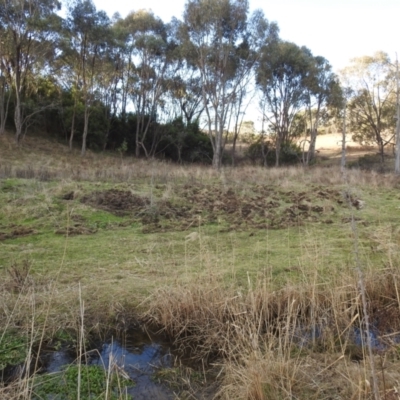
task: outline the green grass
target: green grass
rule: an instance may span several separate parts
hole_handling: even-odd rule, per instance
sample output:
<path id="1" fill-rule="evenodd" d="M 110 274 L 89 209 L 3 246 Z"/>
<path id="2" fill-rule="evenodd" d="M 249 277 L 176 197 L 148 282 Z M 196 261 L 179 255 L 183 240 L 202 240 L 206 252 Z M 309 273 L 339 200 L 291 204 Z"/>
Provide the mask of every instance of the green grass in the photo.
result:
<path id="1" fill-rule="evenodd" d="M 79 398 L 83 400 L 89 400 L 102 398 L 106 398 L 110 400 L 118 400 L 122 396 L 123 388 L 127 386 L 133 386 L 134 383 L 119 377 L 114 373 L 109 374 L 112 376 L 107 377 L 107 372 L 102 367 L 93 365 L 87 366 L 70 365 L 63 371 L 53 374 L 36 375 L 33 382 L 33 394 L 32 399 L 44 399 L 73 400 L 77 398 L 79 392 Z M 78 386 L 78 376 L 80 376 L 80 386 Z M 107 386 L 107 378 L 110 380 Z"/>
<path id="2" fill-rule="evenodd" d="M 28 347 L 28 338 L 20 334 L 17 330 L 12 330 L 11 329 L 4 331 L 0 331 L 0 375 L 4 369 L 9 366 L 16 366 L 24 362 L 26 358 Z"/>
<path id="3" fill-rule="evenodd" d="M 91 192 L 112 189 L 112 184 L 79 184 L 79 198 L 72 201 L 62 200 L 60 194 L 68 191 L 75 184 L 69 184 L 67 191 L 55 182 L 38 183 L 33 180 L 6 179 L 6 186 L 13 189 L 0 191 L 0 199 L 6 206 L 0 212 L 1 231 L 9 234 L 21 227 L 28 227 L 34 230 L 32 234 L 18 236 L 1 241 L 0 268 L 4 270 L 14 264 L 27 260 L 32 263 L 32 272 L 50 277 L 61 269 L 61 277 L 64 283 L 81 281 L 89 284 L 96 273 L 100 280 L 110 282 L 117 276 L 126 275 L 126 279 L 133 288 L 144 294 L 153 287 L 202 274 L 212 272 L 224 275 L 228 281 L 237 281 L 240 285 L 247 281 L 248 273 L 252 278 L 263 273 L 280 285 L 309 273 L 310 269 L 326 272 L 346 268 L 354 263 L 350 210 L 343 206 L 335 206 L 335 211 L 321 217 L 317 214 L 310 220 L 297 217 L 291 225 L 280 229 L 268 228 L 260 229 L 253 223 L 248 226 L 236 222 L 231 226 L 229 214 L 221 213 L 216 222 L 207 222 L 207 211 L 187 221 L 176 219 L 171 221 L 160 216 L 160 229 L 150 233 L 143 233 L 145 225 L 135 213 L 127 212 L 121 216 L 81 203 L 80 199 Z M 397 243 L 400 233 L 397 227 L 400 221 L 397 215 L 398 194 L 391 189 L 357 187 L 354 192 L 367 203 L 363 210 L 354 210 L 360 240 L 359 248 L 362 259 L 370 264 L 381 265 L 386 257 L 385 246 Z M 279 216 L 291 203 L 289 198 L 282 195 L 280 205 L 273 210 Z M 313 188 L 302 188 L 302 193 L 312 200 Z M 138 189 L 135 183 L 122 185 L 126 189 L 130 186 L 136 188 L 138 193 L 146 193 L 146 188 Z M 179 197 L 180 189 L 177 185 L 175 192 L 175 203 L 184 201 Z M 194 240 L 184 239 L 192 232 L 198 232 L 199 236 Z M 78 231 L 67 236 L 67 227 L 77 227 Z M 154 198 L 162 198 L 163 191 L 153 191 Z M 313 206 L 323 204 L 320 200 L 312 202 Z M 187 230 L 181 230 L 181 225 L 190 225 Z M 282 191 L 276 188 L 278 195 Z M 131 282 L 130 276 L 136 277 Z"/>
<path id="4" fill-rule="evenodd" d="M 248 167 L 224 170 L 220 175 L 207 168 L 185 167 L 92 155 L 86 160 L 60 150 L 60 157 L 47 157 L 45 166 L 53 175 L 51 180 L 43 180 L 35 163 L 40 161 L 39 149 L 32 156 L 33 179 L 18 178 L 29 159 L 27 149 L 17 150 L 18 160 L 11 166 L 9 177 L 0 179 L 0 246 L 1 322 L 23 338 L 35 331 L 35 336 L 60 343 L 64 332 L 76 337 L 84 322 L 85 334 L 117 326 L 129 327 L 129 321 L 136 318 L 156 323 L 174 335 L 183 349 L 194 348 L 201 355 L 211 348 L 221 349 L 226 393 L 240 393 L 248 386 L 247 399 L 288 398 L 293 388 L 296 398 L 318 398 L 318 392 L 328 397 L 336 393 L 330 377 L 319 371 L 334 371 L 338 387 L 348 385 L 343 398 L 368 398 L 366 360 L 361 368 L 354 368 L 343 339 L 350 326 L 363 323 L 356 266 L 361 266 L 367 281 L 372 310 L 380 315 L 388 310 L 388 322 L 397 321 L 399 304 L 397 282 L 400 251 L 399 179 L 392 175 L 380 175 L 372 172 L 348 171 L 348 184 L 343 182 L 339 170 L 320 168 L 263 169 Z M 298 318 L 316 314 L 322 321 L 332 311 L 334 317 L 332 346 L 327 342 L 317 351 L 300 349 L 293 343 L 282 342 Z M 264 325 L 268 306 L 277 313 L 272 338 Z M 344 195 L 345 191 L 366 203 L 361 209 L 348 205 Z M 42 378 L 43 396 L 55 392 L 47 376 Z M 4 340 L 0 355 L 13 360 L 13 352 Z M 314 378 L 302 390 L 299 382 L 314 374 Z M 392 369 L 399 367 L 394 359 Z"/>

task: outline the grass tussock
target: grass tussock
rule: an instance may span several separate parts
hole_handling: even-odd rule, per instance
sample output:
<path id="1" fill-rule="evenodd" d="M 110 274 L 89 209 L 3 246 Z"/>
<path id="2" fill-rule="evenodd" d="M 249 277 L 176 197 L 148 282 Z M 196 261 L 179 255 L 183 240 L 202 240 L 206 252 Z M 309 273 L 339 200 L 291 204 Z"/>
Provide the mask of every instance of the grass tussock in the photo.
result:
<path id="1" fill-rule="evenodd" d="M 161 289 L 151 298 L 147 317 L 174 338 L 183 351 L 198 359 L 212 363 L 221 358 L 225 360 L 221 372 L 224 378 L 219 394 L 220 399 L 249 399 L 256 400 L 288 398 L 315 399 L 328 398 L 335 393 L 339 393 L 342 399 L 368 399 L 371 394 L 371 372 L 365 347 L 366 341 L 363 310 L 356 276 L 341 276 L 336 279 L 335 285 L 318 282 L 287 287 L 277 291 L 265 282 L 258 282 L 241 291 L 233 287 L 226 287 L 214 276 L 191 285 Z M 398 347 L 395 338 L 400 332 L 400 327 L 397 323 L 400 319 L 397 287 L 400 283 L 400 276 L 389 271 L 382 271 L 366 277 L 367 294 L 369 299 L 369 317 L 372 322 L 375 340 L 374 356 L 381 372 L 379 379 L 379 389 L 382 395 L 397 385 L 400 375 L 396 369 L 396 362 Z"/>

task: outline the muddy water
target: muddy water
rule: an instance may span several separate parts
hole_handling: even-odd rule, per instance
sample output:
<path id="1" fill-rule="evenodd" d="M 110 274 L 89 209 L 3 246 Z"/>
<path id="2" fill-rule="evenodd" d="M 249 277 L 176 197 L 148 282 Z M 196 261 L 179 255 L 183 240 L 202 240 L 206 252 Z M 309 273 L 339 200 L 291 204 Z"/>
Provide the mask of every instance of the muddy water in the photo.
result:
<path id="1" fill-rule="evenodd" d="M 170 347 L 166 342 L 159 338 L 150 338 L 141 332 L 137 332 L 122 340 L 118 340 L 110 339 L 88 352 L 85 357 L 88 365 L 99 365 L 107 369 L 123 371 L 135 384 L 125 390 L 127 394 L 137 400 L 157 399 L 164 400 L 175 399 L 176 397 L 172 391 L 165 386 L 157 383 L 153 380 L 154 373 L 160 368 L 168 368 L 172 367 L 174 357 L 171 353 Z M 47 353 L 44 358 L 45 372 L 55 372 L 59 371 L 64 367 L 71 364 L 75 361 L 71 351 L 61 349 L 60 350 Z"/>

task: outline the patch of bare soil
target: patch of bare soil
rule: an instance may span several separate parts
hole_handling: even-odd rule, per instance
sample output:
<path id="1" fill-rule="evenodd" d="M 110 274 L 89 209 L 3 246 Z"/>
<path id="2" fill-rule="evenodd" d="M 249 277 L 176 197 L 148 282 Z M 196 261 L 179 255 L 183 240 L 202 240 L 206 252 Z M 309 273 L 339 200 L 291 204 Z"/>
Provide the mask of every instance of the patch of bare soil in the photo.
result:
<path id="1" fill-rule="evenodd" d="M 60 229 L 55 231 L 55 234 L 63 235 L 67 236 L 86 235 L 93 234 L 97 232 L 97 229 L 93 229 L 80 225 L 74 225 L 76 226 L 71 226 L 64 229 Z"/>
<path id="2" fill-rule="evenodd" d="M 93 207 L 107 211 L 120 216 L 126 215 L 134 211 L 138 211 L 149 205 L 150 201 L 146 198 L 135 195 L 129 191 L 110 189 L 110 190 L 94 192 L 82 198 L 81 202 L 92 206 Z"/>
<path id="3" fill-rule="evenodd" d="M 194 188 L 186 187 L 182 194 L 189 204 L 195 204 L 197 208 L 207 212 L 209 221 L 222 221 L 230 224 L 226 230 L 245 229 L 263 229 L 267 228 L 280 229 L 301 224 L 306 221 L 319 221 L 329 223 L 327 218 L 335 213 L 336 206 L 341 206 L 342 193 L 329 189 L 317 188 L 312 192 L 296 192 L 292 191 L 286 192 L 273 187 L 258 185 L 251 188 L 251 193 L 245 193 L 237 192 L 232 189 L 227 190 L 212 188 Z"/>
<path id="4" fill-rule="evenodd" d="M 186 185 L 176 191 L 177 200 L 173 202 L 160 199 L 156 199 L 151 202 L 148 198 L 138 196 L 128 191 L 114 190 L 109 190 L 101 192 L 94 192 L 84 197 L 81 201 L 94 207 L 108 211 L 114 214 L 124 216 L 129 215 L 143 224 L 143 233 L 159 231 L 186 230 L 192 226 L 209 223 L 219 223 L 222 231 L 246 230 L 255 229 L 281 229 L 302 224 L 306 221 L 332 223 L 337 207 L 348 207 L 339 191 L 322 187 L 316 187 L 307 192 L 284 191 L 272 186 L 255 185 L 245 192 L 208 185 L 196 186 Z"/>
<path id="5" fill-rule="evenodd" d="M 34 229 L 28 227 L 20 226 L 13 226 L 11 231 L 7 233 L 8 232 L 0 232 L 0 240 L 13 239 L 20 237 L 32 235 L 32 234 L 36 233 Z"/>
<path id="6" fill-rule="evenodd" d="M 182 221 L 189 217 L 185 207 L 173 206 L 169 201 L 159 200 L 152 201 L 148 198 L 136 195 L 129 191 L 116 190 L 111 189 L 106 191 L 94 192 L 82 198 L 81 202 L 91 206 L 111 213 L 118 216 L 130 216 L 134 221 L 135 219 L 143 224 L 143 231 L 147 233 L 157 231 L 174 230 L 175 224 L 171 221 Z"/>

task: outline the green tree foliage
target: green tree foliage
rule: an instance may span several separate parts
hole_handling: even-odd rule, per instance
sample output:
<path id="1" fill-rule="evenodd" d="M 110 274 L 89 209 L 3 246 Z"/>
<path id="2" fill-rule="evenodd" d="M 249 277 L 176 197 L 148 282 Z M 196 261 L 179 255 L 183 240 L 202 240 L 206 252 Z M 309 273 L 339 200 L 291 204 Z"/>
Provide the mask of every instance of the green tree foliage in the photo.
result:
<path id="1" fill-rule="evenodd" d="M 183 65 L 181 65 L 177 76 L 173 77 L 169 85 L 172 102 L 176 102 L 178 104 L 179 114 L 189 124 L 198 119 L 204 110 L 202 99 L 202 92 L 200 76 L 197 76 L 197 71 L 193 69 L 188 69 Z"/>
<path id="2" fill-rule="evenodd" d="M 250 145 L 246 151 L 246 155 L 250 161 L 256 164 L 267 166 L 271 166 L 276 165 L 276 153 L 273 141 L 269 140 L 265 140 L 265 136 L 261 135 L 254 141 Z M 297 144 L 293 143 L 287 143 L 281 147 L 281 150 L 279 156 L 279 161 L 281 165 L 292 165 L 297 164 L 301 160 L 302 154 L 302 150 Z"/>
<path id="3" fill-rule="evenodd" d="M 11 87 L 9 82 L 7 79 L 7 70 L 5 69 L 7 64 L 4 60 L 7 49 L 8 43 L 4 40 L 5 32 L 0 29 L 0 35 L 2 35 L 3 40 L 0 40 L 0 135 L 5 134 L 5 128 L 8 115 L 9 106 L 11 97 Z"/>
<path id="4" fill-rule="evenodd" d="M 0 0 L 0 32 L 1 38 L 0 67 L 4 91 L 4 78 L 7 82 L 8 87 L 12 89 L 15 98 L 14 117 L 17 143 L 21 137 L 25 120 L 24 100 L 28 97 L 27 90 L 28 85 L 33 86 L 32 81 L 35 75 L 39 74 L 47 68 L 55 52 L 57 39 L 60 26 L 60 19 L 55 13 L 60 7 L 60 2 L 55 0 Z M 4 100 L 1 105 L 4 107 Z"/>
<path id="5" fill-rule="evenodd" d="M 262 56 L 257 68 L 257 84 L 262 94 L 261 106 L 263 110 L 263 118 L 268 122 L 274 141 L 276 167 L 280 164 L 280 154 L 282 148 L 291 148 L 292 139 L 297 137 L 304 131 L 302 127 L 307 124 L 310 135 L 310 147 L 305 161 L 308 165 L 314 156 L 316 139 L 320 120 L 325 109 L 328 105 L 340 101 L 340 87 L 337 78 L 331 69 L 329 62 L 321 56 L 314 57 L 309 49 L 305 47 L 300 47 L 293 43 L 284 41 L 279 41 L 263 48 Z"/>
<path id="6" fill-rule="evenodd" d="M 360 143 L 375 143 L 378 145 L 382 163 L 384 160 L 384 149 L 389 141 L 390 134 L 394 131 L 396 122 L 394 118 L 396 114 L 395 97 L 396 82 L 394 76 L 394 68 L 388 55 L 382 52 L 378 52 L 371 56 L 366 56 L 353 59 L 351 65 L 342 71 L 342 79 L 345 85 L 350 88 L 349 97 L 347 103 L 349 124 L 354 140 Z"/>
<path id="7" fill-rule="evenodd" d="M 163 155 L 167 158 L 180 163 L 187 162 L 193 162 L 210 163 L 213 155 L 211 144 L 207 135 L 200 130 L 197 122 L 190 122 L 185 124 L 182 118 L 178 118 L 173 121 L 164 125 L 164 131 L 163 138 L 160 144 L 160 149 L 163 149 Z"/>
<path id="8" fill-rule="evenodd" d="M 314 57 L 307 48 L 279 40 L 277 24 L 268 22 L 261 10 L 249 13 L 249 0 L 187 0 L 182 22 L 174 18 L 168 25 L 148 10 L 133 11 L 125 19 L 116 14 L 111 20 L 103 11 L 97 10 L 92 0 L 72 0 L 67 2 L 66 18 L 62 20 L 56 13 L 61 3 L 55 0 L 0 0 L 0 133 L 4 132 L 7 115 L 13 113 L 17 141 L 26 129 L 40 129 L 47 132 L 56 131 L 69 142 L 70 148 L 80 140 L 82 156 L 88 147 L 95 149 L 125 149 L 123 153 L 156 157 L 163 157 L 182 162 L 194 161 L 209 162 L 217 169 L 222 165 L 226 142 L 232 138 L 232 162 L 234 166 L 236 143 L 247 107 L 255 86 L 261 91 L 264 120 L 269 124 L 268 149 L 262 137 L 260 150 L 265 163 L 290 161 L 298 157 L 298 149 L 292 145 L 292 139 L 307 131 L 312 135 L 306 163 L 312 160 L 319 123 L 326 116 L 325 109 L 334 102 L 334 94 L 340 94 L 340 88 L 328 62 L 322 57 Z M 207 130 L 208 144 L 204 141 L 206 136 L 198 127 L 202 125 Z"/>
<path id="9" fill-rule="evenodd" d="M 263 116 L 268 122 L 274 138 L 274 142 L 276 166 L 280 165 L 280 156 L 281 148 L 288 146 L 291 142 L 294 135 L 292 128 L 293 121 L 296 115 L 305 104 L 306 100 L 306 82 L 311 66 L 312 54 L 306 47 L 300 47 L 293 43 L 284 41 L 280 41 L 270 46 L 264 46 L 262 53 L 262 57 L 257 69 L 257 83 L 262 95 L 262 100 L 261 104 L 263 111 Z"/>
<path id="10" fill-rule="evenodd" d="M 123 20 L 118 21 L 121 34 L 125 34 L 125 41 L 127 49 L 128 64 L 130 68 L 127 82 L 128 92 L 133 104 L 137 117 L 135 135 L 135 153 L 138 158 L 141 148 L 147 157 L 154 155 L 155 143 L 153 142 L 149 149 L 145 144 L 151 124 L 157 120 L 157 114 L 163 103 L 163 97 L 166 91 L 166 84 L 168 76 L 171 72 L 171 46 L 168 35 L 168 29 L 162 20 L 149 11 L 140 10 L 131 13 Z"/>
<path id="11" fill-rule="evenodd" d="M 188 62 L 194 65 L 200 71 L 203 104 L 207 118 L 209 136 L 213 147 L 213 166 L 217 169 L 221 167 L 224 144 L 224 132 L 227 128 L 228 120 L 232 105 L 236 99 L 236 92 L 239 85 L 248 78 L 257 60 L 261 44 L 276 37 L 278 30 L 276 24 L 269 24 L 262 13 L 257 11 L 249 17 L 249 5 L 247 0 L 190 0 L 185 4 L 184 19 L 180 31 L 180 41 Z"/>
<path id="12" fill-rule="evenodd" d="M 331 66 L 327 60 L 319 55 L 310 59 L 309 73 L 305 81 L 305 92 L 306 116 L 308 127 L 310 134 L 310 142 L 309 149 L 305 161 L 307 165 L 312 161 L 315 155 L 315 148 L 319 125 L 321 119 L 326 119 L 328 107 L 340 107 L 342 103 L 342 93 L 338 78 L 332 71 Z"/>
<path id="13" fill-rule="evenodd" d="M 109 37 L 109 31 L 110 21 L 105 12 L 96 10 L 95 6 L 91 0 L 78 0 L 70 5 L 66 21 L 65 30 L 67 40 L 63 42 L 70 46 L 64 46 L 64 51 L 66 59 L 72 61 L 70 70 L 74 77 L 76 95 L 81 94 L 84 107 L 84 124 L 82 138 L 82 148 L 81 152 L 84 156 L 86 151 L 89 124 L 89 117 L 92 105 L 96 102 L 96 98 L 97 80 L 101 79 L 102 69 L 103 64 L 102 60 L 107 50 L 107 41 Z M 74 125 L 72 125 L 71 132 L 71 144 L 74 131 Z M 72 124 L 76 121 L 73 119 Z"/>

